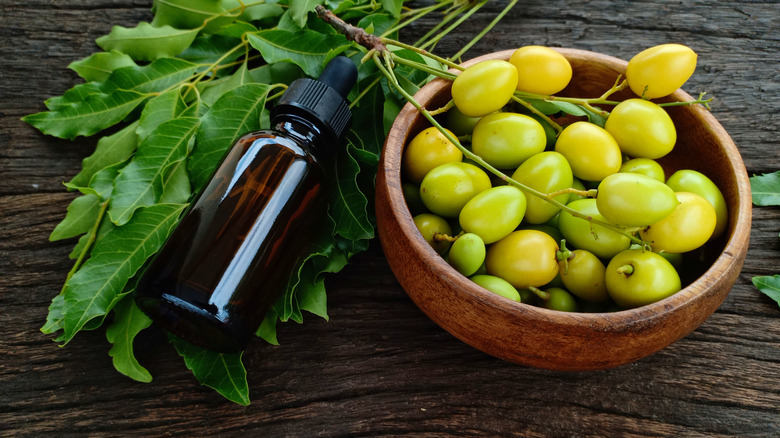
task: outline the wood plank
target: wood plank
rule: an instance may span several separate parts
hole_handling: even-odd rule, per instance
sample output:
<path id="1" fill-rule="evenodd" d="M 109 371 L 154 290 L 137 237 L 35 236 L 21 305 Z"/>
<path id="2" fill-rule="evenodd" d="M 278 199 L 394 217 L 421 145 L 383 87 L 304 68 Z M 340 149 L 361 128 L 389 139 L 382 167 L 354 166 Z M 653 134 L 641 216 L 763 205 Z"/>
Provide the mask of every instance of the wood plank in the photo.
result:
<path id="1" fill-rule="evenodd" d="M 288 323 L 279 328 L 280 347 L 254 342 L 245 354 L 253 405 L 237 407 L 196 382 L 159 330 L 144 331 L 137 341 L 139 359 L 156 378 L 152 384 L 135 383 L 114 371 L 103 331 L 81 333 L 63 349 L 38 330 L 72 263 L 67 257 L 73 242 L 48 243 L 48 236 L 74 195 L 60 185 L 78 171 L 82 159 L 94 148 L 95 139 L 59 140 L 43 136 L 18 120 L 24 115 L 44 109 L 43 100 L 63 92 L 79 81 L 66 65 L 95 51 L 94 39 L 109 32 L 113 24 L 131 25 L 151 18 L 151 1 L 93 0 L 33 0 L 0 5 L 0 67 L 6 79 L 0 83 L 0 176 L 0 306 L 0 435 L 87 434 L 202 435 L 207 434 L 293 436 L 329 435 L 648 436 L 770 436 L 780 434 L 780 355 L 777 304 L 757 291 L 750 282 L 752 276 L 780 273 L 780 208 L 755 208 L 749 255 L 739 279 L 723 306 L 693 334 L 648 358 L 611 370 L 583 373 L 559 373 L 509 364 L 470 348 L 436 326 L 415 307 L 394 279 L 376 242 L 341 273 L 327 278 L 330 322 L 308 315 L 303 325 Z M 685 88 L 692 94 L 705 90 L 716 98 L 711 109 L 741 149 L 749 174 L 780 170 L 777 60 L 780 55 L 779 6 L 776 2 L 736 1 L 648 2 L 554 0 L 546 2 L 523 1 L 487 36 L 470 50 L 467 57 L 529 43 L 594 50 L 627 59 L 644 47 L 667 42 L 684 42 L 699 52 L 699 68 Z M 493 1 L 435 49 L 441 54 L 453 54 L 505 4 Z M 438 20 L 429 17 L 407 30 L 405 41 L 412 41 Z"/>

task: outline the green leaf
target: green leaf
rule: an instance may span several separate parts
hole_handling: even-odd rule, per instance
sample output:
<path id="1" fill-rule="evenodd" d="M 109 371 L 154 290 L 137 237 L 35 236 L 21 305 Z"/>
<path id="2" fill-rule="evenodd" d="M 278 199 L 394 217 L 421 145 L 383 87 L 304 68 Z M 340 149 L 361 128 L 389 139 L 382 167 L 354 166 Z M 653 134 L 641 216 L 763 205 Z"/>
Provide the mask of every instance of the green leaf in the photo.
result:
<path id="1" fill-rule="evenodd" d="M 265 107 L 265 101 L 269 93 L 275 87 L 264 84 L 246 84 L 224 94 L 201 120 L 194 149 L 190 155 L 189 170 L 194 191 L 202 187 L 213 172 L 225 153 L 241 135 L 260 129 L 263 113 L 267 119 L 267 111 Z"/>
<path id="2" fill-rule="evenodd" d="M 526 99 L 526 101 L 543 114 L 548 115 L 556 114 L 561 112 L 561 109 L 556 105 L 554 103 L 539 99 Z"/>
<path id="3" fill-rule="evenodd" d="M 290 6 L 291 16 L 295 23 L 302 28 L 306 25 L 309 12 L 313 12 L 316 6 L 322 4 L 324 0 L 290 0 Z"/>
<path id="4" fill-rule="evenodd" d="M 100 170 L 106 167 L 126 161 L 136 150 L 138 142 L 138 137 L 136 133 L 139 123 L 136 121 L 114 134 L 109 136 L 102 137 L 98 142 L 95 151 L 89 156 L 82 160 L 82 168 L 80 172 L 71 179 L 70 183 L 79 186 L 88 186 L 93 176 Z"/>
<path id="5" fill-rule="evenodd" d="M 165 183 L 159 202 L 164 203 L 187 203 L 192 193 L 189 177 L 187 171 L 186 160 L 183 159 L 170 165 L 165 171 L 169 176 Z"/>
<path id="6" fill-rule="evenodd" d="M 137 360 L 134 354 L 133 342 L 137 334 L 151 325 L 153 321 L 143 313 L 136 305 L 132 296 L 128 295 L 117 304 L 114 309 L 114 318 L 112 324 L 106 329 L 106 338 L 112 345 L 108 355 L 113 358 L 113 365 L 117 371 L 137 381 L 148 383 L 152 381 L 152 376 Z"/>
<path id="7" fill-rule="evenodd" d="M 268 311 L 256 333 L 256 335 L 272 345 L 280 345 L 277 336 L 276 327 L 278 319 L 278 315 L 273 308 Z"/>
<path id="8" fill-rule="evenodd" d="M 757 276 L 752 278 L 752 281 L 755 287 L 775 301 L 780 305 L 780 274 L 776 274 L 773 276 Z"/>
<path id="9" fill-rule="evenodd" d="M 48 310 L 47 319 L 45 325 L 39 330 L 46 334 L 52 334 L 62 329 L 62 322 L 65 316 L 65 302 L 63 294 L 59 294 L 53 298 Z"/>
<path id="10" fill-rule="evenodd" d="M 245 21 L 256 21 L 279 17 L 284 13 L 284 9 L 280 5 L 269 3 L 259 3 L 253 5 L 247 6 L 244 11 L 238 19 Z"/>
<path id="11" fill-rule="evenodd" d="M 318 77 L 327 61 L 347 49 L 351 44 L 341 35 L 325 35 L 317 32 L 306 30 L 295 32 L 283 30 L 266 30 L 254 34 L 250 34 L 248 38 L 251 45 L 261 52 L 265 60 L 269 63 L 285 61 L 298 65 L 309 76 Z"/>
<path id="12" fill-rule="evenodd" d="M 196 378 L 202 385 L 207 386 L 215 390 L 228 400 L 246 406 L 250 404 L 249 391 L 246 375 L 246 370 L 241 359 L 244 352 L 232 354 L 214 352 L 194 345 L 170 334 L 169 340 L 175 347 L 179 355 L 183 357 L 187 368 L 191 370 Z"/>
<path id="13" fill-rule="evenodd" d="M 222 16 L 215 19 L 213 18 L 224 12 L 225 8 L 218 2 L 213 0 L 155 0 L 153 8 L 155 16 L 152 22 L 152 26 L 161 26 L 168 25 L 178 29 L 192 29 L 202 27 L 206 19 L 212 19 L 205 30 L 211 31 L 231 22 L 236 18 L 229 16 Z"/>
<path id="14" fill-rule="evenodd" d="M 761 206 L 780 205 L 780 171 L 775 171 L 777 172 L 760 175 L 755 175 L 750 178 L 752 197 L 752 202 L 756 205 Z"/>
<path id="15" fill-rule="evenodd" d="M 378 158 L 383 146 L 386 136 L 383 126 L 379 121 L 383 120 L 384 102 L 384 96 L 380 87 L 375 85 L 359 100 L 359 111 L 353 111 L 353 119 L 350 132 L 348 134 L 348 141 L 357 148 L 373 154 Z"/>
<path id="16" fill-rule="evenodd" d="M 123 293 L 125 286 L 151 255 L 157 252 L 177 222 L 179 215 L 187 205 L 175 204 L 159 204 L 139 210 L 125 226 L 114 228 L 101 239 L 97 241 L 88 260 L 70 279 L 66 284 L 63 292 L 64 304 L 56 311 L 63 315 L 62 326 L 63 333 L 59 340 L 66 343 L 91 320 L 105 316 Z"/>
<path id="17" fill-rule="evenodd" d="M 202 91 L 201 96 L 202 101 L 209 106 L 213 106 L 218 99 L 227 92 L 244 85 L 253 82 L 252 77 L 249 75 L 246 63 L 242 63 L 238 70 L 231 75 L 213 82 Z"/>
<path id="18" fill-rule="evenodd" d="M 139 145 L 137 153 L 131 162 L 121 170 L 114 183 L 114 190 L 108 211 L 112 221 L 120 226 L 128 222 L 138 208 L 146 206 L 150 206 L 159 200 L 163 192 L 165 184 L 169 176 L 170 165 L 184 159 L 187 154 L 188 144 L 194 135 L 199 125 L 199 119 L 192 117 L 182 117 L 165 122 L 158 126 L 143 143 Z"/>
<path id="19" fill-rule="evenodd" d="M 78 258 L 86 246 L 88 241 L 91 237 L 89 233 L 81 236 L 69 255 L 69 259 L 73 260 Z M 108 217 L 104 215 L 98 229 L 98 233 L 95 242 L 99 241 L 110 231 L 115 228 L 115 226 Z"/>
<path id="20" fill-rule="evenodd" d="M 126 54 L 136 61 L 152 61 L 159 58 L 176 56 L 189 46 L 199 33 L 199 29 L 185 30 L 179 30 L 167 25 L 155 27 L 146 22 L 141 22 L 134 28 L 128 28 L 120 26 L 114 26 L 110 34 L 97 39 L 96 43 L 105 51 L 115 50 Z"/>
<path id="21" fill-rule="evenodd" d="M 272 307 L 281 321 L 285 322 L 291 319 L 297 322 L 302 322 L 302 316 L 300 302 L 304 299 L 309 309 L 326 319 L 325 298 L 322 294 L 324 290 L 318 280 L 319 275 L 326 269 L 334 272 L 341 268 L 340 261 L 346 260 L 335 245 L 332 235 L 324 228 L 308 250 L 307 255 L 300 260 L 295 270 L 291 273 L 284 294 Z M 336 257 L 338 261 L 334 262 L 329 261 L 330 257 Z"/>
<path id="22" fill-rule="evenodd" d="M 137 66 L 130 56 L 116 51 L 99 52 L 81 60 L 72 62 L 68 67 L 75 72 L 86 81 L 91 81 L 102 82 L 108 79 L 112 72 L 120 68 L 130 66 Z"/>
<path id="23" fill-rule="evenodd" d="M 397 20 L 386 14 L 373 13 L 363 18 L 359 22 L 357 26 L 367 30 L 371 29 L 370 33 L 378 36 L 390 29 L 397 23 Z"/>
<path id="24" fill-rule="evenodd" d="M 552 102 L 548 102 L 567 114 L 575 116 L 587 116 L 590 122 L 603 128 L 607 119 L 602 116 L 578 105 L 567 102 L 550 101 Z"/>
<path id="25" fill-rule="evenodd" d="M 403 0 L 382 0 L 382 4 L 384 9 L 390 13 L 394 17 L 399 17 L 403 3 Z"/>
<path id="26" fill-rule="evenodd" d="M 284 62 L 269 64 L 254 68 L 248 71 L 252 82 L 264 84 L 290 84 L 295 80 L 304 76 L 302 70 L 296 65 Z"/>
<path id="27" fill-rule="evenodd" d="M 50 111 L 33 114 L 23 117 L 22 120 L 30 124 L 45 134 L 66 139 L 73 139 L 78 136 L 90 136 L 121 121 L 149 96 L 135 91 L 118 90 L 108 94 L 101 93 L 89 95 L 82 101 Z"/>
<path id="28" fill-rule="evenodd" d="M 358 163 L 352 156 L 348 148 L 343 148 L 338 151 L 335 166 L 335 179 L 331 190 L 329 214 L 335 223 L 334 233 L 353 240 L 369 239 L 374 237 L 374 229 L 367 212 L 368 201 L 358 185 L 357 176 L 360 171 L 360 167 Z"/>
<path id="29" fill-rule="evenodd" d="M 91 179 L 88 186 L 99 196 L 101 200 L 106 201 L 110 200 L 114 187 L 114 183 L 121 169 L 125 167 L 127 163 L 127 160 L 104 168 L 98 171 Z"/>
<path id="30" fill-rule="evenodd" d="M 163 123 L 178 117 L 188 108 L 182 97 L 179 89 L 172 89 L 151 99 L 146 103 L 139 119 L 139 123 L 136 132 L 140 141 L 144 141 L 159 125 Z"/>
<path id="31" fill-rule="evenodd" d="M 233 38 L 220 35 L 200 35 L 177 57 L 195 63 L 208 64 L 212 64 L 222 58 L 226 63 L 234 61 L 245 53 L 240 50 L 236 50 L 225 56 L 234 48 L 242 44 L 240 39 Z"/>
<path id="32" fill-rule="evenodd" d="M 65 92 L 62 96 L 53 97 L 48 99 L 44 102 L 47 108 L 52 111 L 58 110 L 64 107 L 73 106 L 84 100 L 91 95 L 103 93 L 102 88 L 103 84 L 95 82 L 88 82 L 86 83 L 78 84 Z"/>
<path id="33" fill-rule="evenodd" d="M 67 209 L 67 213 L 65 217 L 55 228 L 49 236 L 49 241 L 55 241 L 78 236 L 87 232 L 93 227 L 99 215 L 101 202 L 98 196 L 94 194 L 88 194 L 76 198 L 71 202 Z"/>
<path id="34" fill-rule="evenodd" d="M 116 70 L 102 88 L 106 90 L 118 89 L 135 91 L 143 93 L 160 93 L 188 81 L 199 66 L 188 61 L 174 58 L 161 58 L 145 66 L 133 67 L 126 67 Z"/>

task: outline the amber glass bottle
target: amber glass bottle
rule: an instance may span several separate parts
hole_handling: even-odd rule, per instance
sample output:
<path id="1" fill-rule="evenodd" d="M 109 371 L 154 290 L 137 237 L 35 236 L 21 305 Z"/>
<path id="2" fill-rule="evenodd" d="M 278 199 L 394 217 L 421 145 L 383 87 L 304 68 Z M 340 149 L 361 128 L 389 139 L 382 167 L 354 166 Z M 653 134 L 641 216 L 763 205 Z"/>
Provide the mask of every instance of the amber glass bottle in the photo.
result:
<path id="1" fill-rule="evenodd" d="M 348 58 L 336 57 L 328 64 L 318 80 L 302 79 L 294 81 L 271 112 L 272 129 L 249 133 L 238 139 L 228 152 L 210 180 L 195 199 L 161 250 L 150 263 L 136 286 L 136 302 L 158 325 L 191 342 L 219 352 L 236 352 L 244 348 L 261 323 L 270 307 L 284 291 L 288 279 L 315 232 L 324 226 L 326 210 L 326 172 L 324 166 L 347 131 L 352 116 L 345 99 L 356 79 L 357 69 Z"/>

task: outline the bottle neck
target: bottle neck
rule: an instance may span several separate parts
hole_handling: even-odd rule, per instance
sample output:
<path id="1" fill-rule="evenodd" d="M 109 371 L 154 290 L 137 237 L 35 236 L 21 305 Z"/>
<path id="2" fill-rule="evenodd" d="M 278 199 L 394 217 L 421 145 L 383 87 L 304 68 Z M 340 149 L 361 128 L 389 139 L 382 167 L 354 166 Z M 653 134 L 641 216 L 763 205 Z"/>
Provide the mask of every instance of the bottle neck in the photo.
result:
<path id="1" fill-rule="evenodd" d="M 315 124 L 303 117 L 292 114 L 279 115 L 273 119 L 274 130 L 293 138 L 300 143 L 309 147 L 314 155 L 322 159 L 334 153 L 332 149 L 335 145 L 329 144 L 328 140 L 329 136 L 324 132 Z"/>

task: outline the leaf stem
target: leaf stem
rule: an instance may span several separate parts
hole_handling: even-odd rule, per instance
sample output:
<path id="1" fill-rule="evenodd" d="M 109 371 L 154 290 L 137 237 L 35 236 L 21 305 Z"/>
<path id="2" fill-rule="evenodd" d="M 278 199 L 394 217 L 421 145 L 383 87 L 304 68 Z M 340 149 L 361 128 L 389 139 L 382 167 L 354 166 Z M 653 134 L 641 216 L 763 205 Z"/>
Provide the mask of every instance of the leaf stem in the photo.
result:
<path id="1" fill-rule="evenodd" d="M 475 5 L 469 7 L 469 9 L 459 18 L 452 24 L 443 31 L 441 32 L 435 37 L 424 43 L 420 45 L 420 49 L 424 49 L 435 46 L 439 41 L 456 28 L 485 5 L 489 0 L 482 0 Z"/>
<path id="2" fill-rule="evenodd" d="M 90 229 L 87 240 L 72 268 L 68 273 L 64 282 L 60 293 L 64 292 L 71 278 L 78 270 L 91 250 L 92 246 L 96 240 L 100 225 L 101 225 L 106 211 L 108 207 L 109 201 L 105 200 L 101 204 L 96 221 L 91 229 Z"/>
<path id="3" fill-rule="evenodd" d="M 494 27 L 516 4 L 519 0 L 512 0 L 487 26 L 468 43 L 461 48 L 458 52 L 451 57 L 451 59 L 460 59 L 462 55 L 466 52 Z"/>

